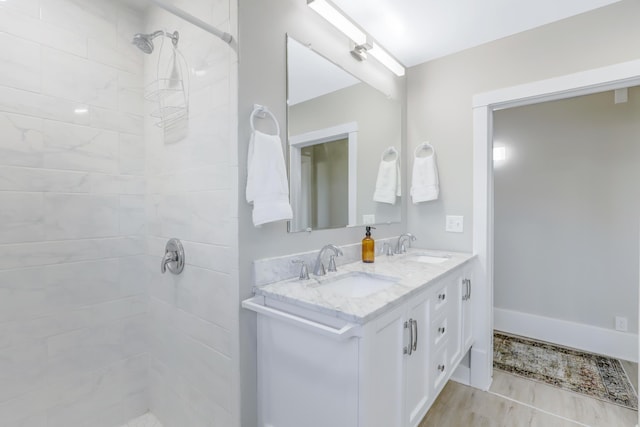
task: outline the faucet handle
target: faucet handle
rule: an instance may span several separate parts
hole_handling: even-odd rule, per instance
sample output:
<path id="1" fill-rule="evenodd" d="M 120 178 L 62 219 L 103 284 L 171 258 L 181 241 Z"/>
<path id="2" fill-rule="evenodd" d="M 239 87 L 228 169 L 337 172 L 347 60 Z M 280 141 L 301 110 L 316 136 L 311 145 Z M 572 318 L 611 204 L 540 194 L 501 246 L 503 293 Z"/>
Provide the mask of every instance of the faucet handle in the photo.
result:
<path id="1" fill-rule="evenodd" d="M 385 253 L 387 257 L 388 256 L 393 256 L 394 254 L 392 247 L 392 245 L 388 242 L 383 242 L 383 253 Z"/>
<path id="2" fill-rule="evenodd" d="M 328 269 L 329 272 L 336 272 L 337 270 L 336 264 L 335 261 L 335 255 L 331 255 L 330 258 Z"/>
<path id="3" fill-rule="evenodd" d="M 305 261 L 298 259 L 297 259 L 290 261 L 294 264 L 301 264 L 301 267 L 299 276 L 299 280 L 309 280 L 309 274 L 308 267 Z"/>

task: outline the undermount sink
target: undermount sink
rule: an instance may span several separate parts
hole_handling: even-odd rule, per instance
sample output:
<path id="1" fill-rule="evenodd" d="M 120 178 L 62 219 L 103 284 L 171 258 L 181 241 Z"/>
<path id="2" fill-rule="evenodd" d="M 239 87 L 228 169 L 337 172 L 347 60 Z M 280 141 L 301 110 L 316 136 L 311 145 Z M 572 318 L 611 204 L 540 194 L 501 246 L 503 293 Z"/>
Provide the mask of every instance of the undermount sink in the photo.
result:
<path id="1" fill-rule="evenodd" d="M 321 285 L 321 290 L 337 295 L 355 298 L 362 298 L 386 289 L 396 284 L 399 279 L 390 277 L 358 272 L 354 272 L 337 278 L 324 281 Z"/>
<path id="2" fill-rule="evenodd" d="M 451 255 L 447 254 L 420 253 L 408 254 L 408 258 L 413 261 L 430 264 L 439 264 L 447 261 L 451 259 Z"/>

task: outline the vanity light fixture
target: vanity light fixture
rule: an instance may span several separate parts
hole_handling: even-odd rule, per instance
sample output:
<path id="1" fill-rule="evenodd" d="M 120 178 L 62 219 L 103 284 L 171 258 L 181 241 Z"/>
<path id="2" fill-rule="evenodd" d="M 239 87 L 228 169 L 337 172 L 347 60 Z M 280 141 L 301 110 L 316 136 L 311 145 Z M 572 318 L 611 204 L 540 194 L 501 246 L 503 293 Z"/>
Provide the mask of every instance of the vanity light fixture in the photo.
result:
<path id="1" fill-rule="evenodd" d="M 361 61 L 366 60 L 369 53 L 381 63 L 398 76 L 402 76 L 406 73 L 404 67 L 387 52 L 381 48 L 378 44 L 370 40 L 366 33 L 363 31 L 348 18 L 337 8 L 327 0 L 307 0 L 307 5 L 310 7 L 354 42 L 355 46 L 351 53 L 355 58 Z"/>

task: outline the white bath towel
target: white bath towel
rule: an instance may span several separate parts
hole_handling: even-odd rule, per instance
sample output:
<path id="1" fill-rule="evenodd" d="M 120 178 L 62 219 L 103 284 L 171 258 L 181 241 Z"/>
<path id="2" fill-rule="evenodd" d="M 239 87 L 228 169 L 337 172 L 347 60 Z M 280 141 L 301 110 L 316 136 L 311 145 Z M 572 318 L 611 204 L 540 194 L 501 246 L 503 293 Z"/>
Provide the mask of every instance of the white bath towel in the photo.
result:
<path id="1" fill-rule="evenodd" d="M 253 204 L 253 223 L 257 227 L 265 223 L 293 219 L 292 210 L 289 200 L 289 189 L 281 141 L 279 135 L 269 135 L 256 130 L 252 132 L 248 154 L 248 171 L 246 193 L 246 201 Z"/>
<path id="2" fill-rule="evenodd" d="M 424 143 L 416 148 L 412 174 L 412 183 L 410 193 L 414 204 L 438 199 L 439 195 L 439 183 L 436 154 L 435 150 L 429 143 Z M 424 156 L 424 151 L 431 151 Z"/>
<path id="3" fill-rule="evenodd" d="M 392 147 L 384 151 L 379 167 L 373 199 L 374 201 L 382 203 L 395 204 L 397 196 L 401 196 L 401 187 L 398 154 L 394 147 Z"/>

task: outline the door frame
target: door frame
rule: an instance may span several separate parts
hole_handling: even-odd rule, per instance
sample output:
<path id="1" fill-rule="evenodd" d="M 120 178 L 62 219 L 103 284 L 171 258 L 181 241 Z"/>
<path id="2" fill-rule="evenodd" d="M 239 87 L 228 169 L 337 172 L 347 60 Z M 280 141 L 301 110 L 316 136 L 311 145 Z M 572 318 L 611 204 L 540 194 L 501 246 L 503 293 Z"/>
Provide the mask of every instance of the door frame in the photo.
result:
<path id="1" fill-rule="evenodd" d="M 474 285 L 474 344 L 471 355 L 471 385 L 487 391 L 491 385 L 493 368 L 493 301 L 494 257 L 494 203 L 493 180 L 493 112 L 498 110 L 579 96 L 640 85 L 640 59 L 613 65 L 477 94 L 473 98 L 473 199 L 473 253 L 477 255 L 478 269 Z"/>

